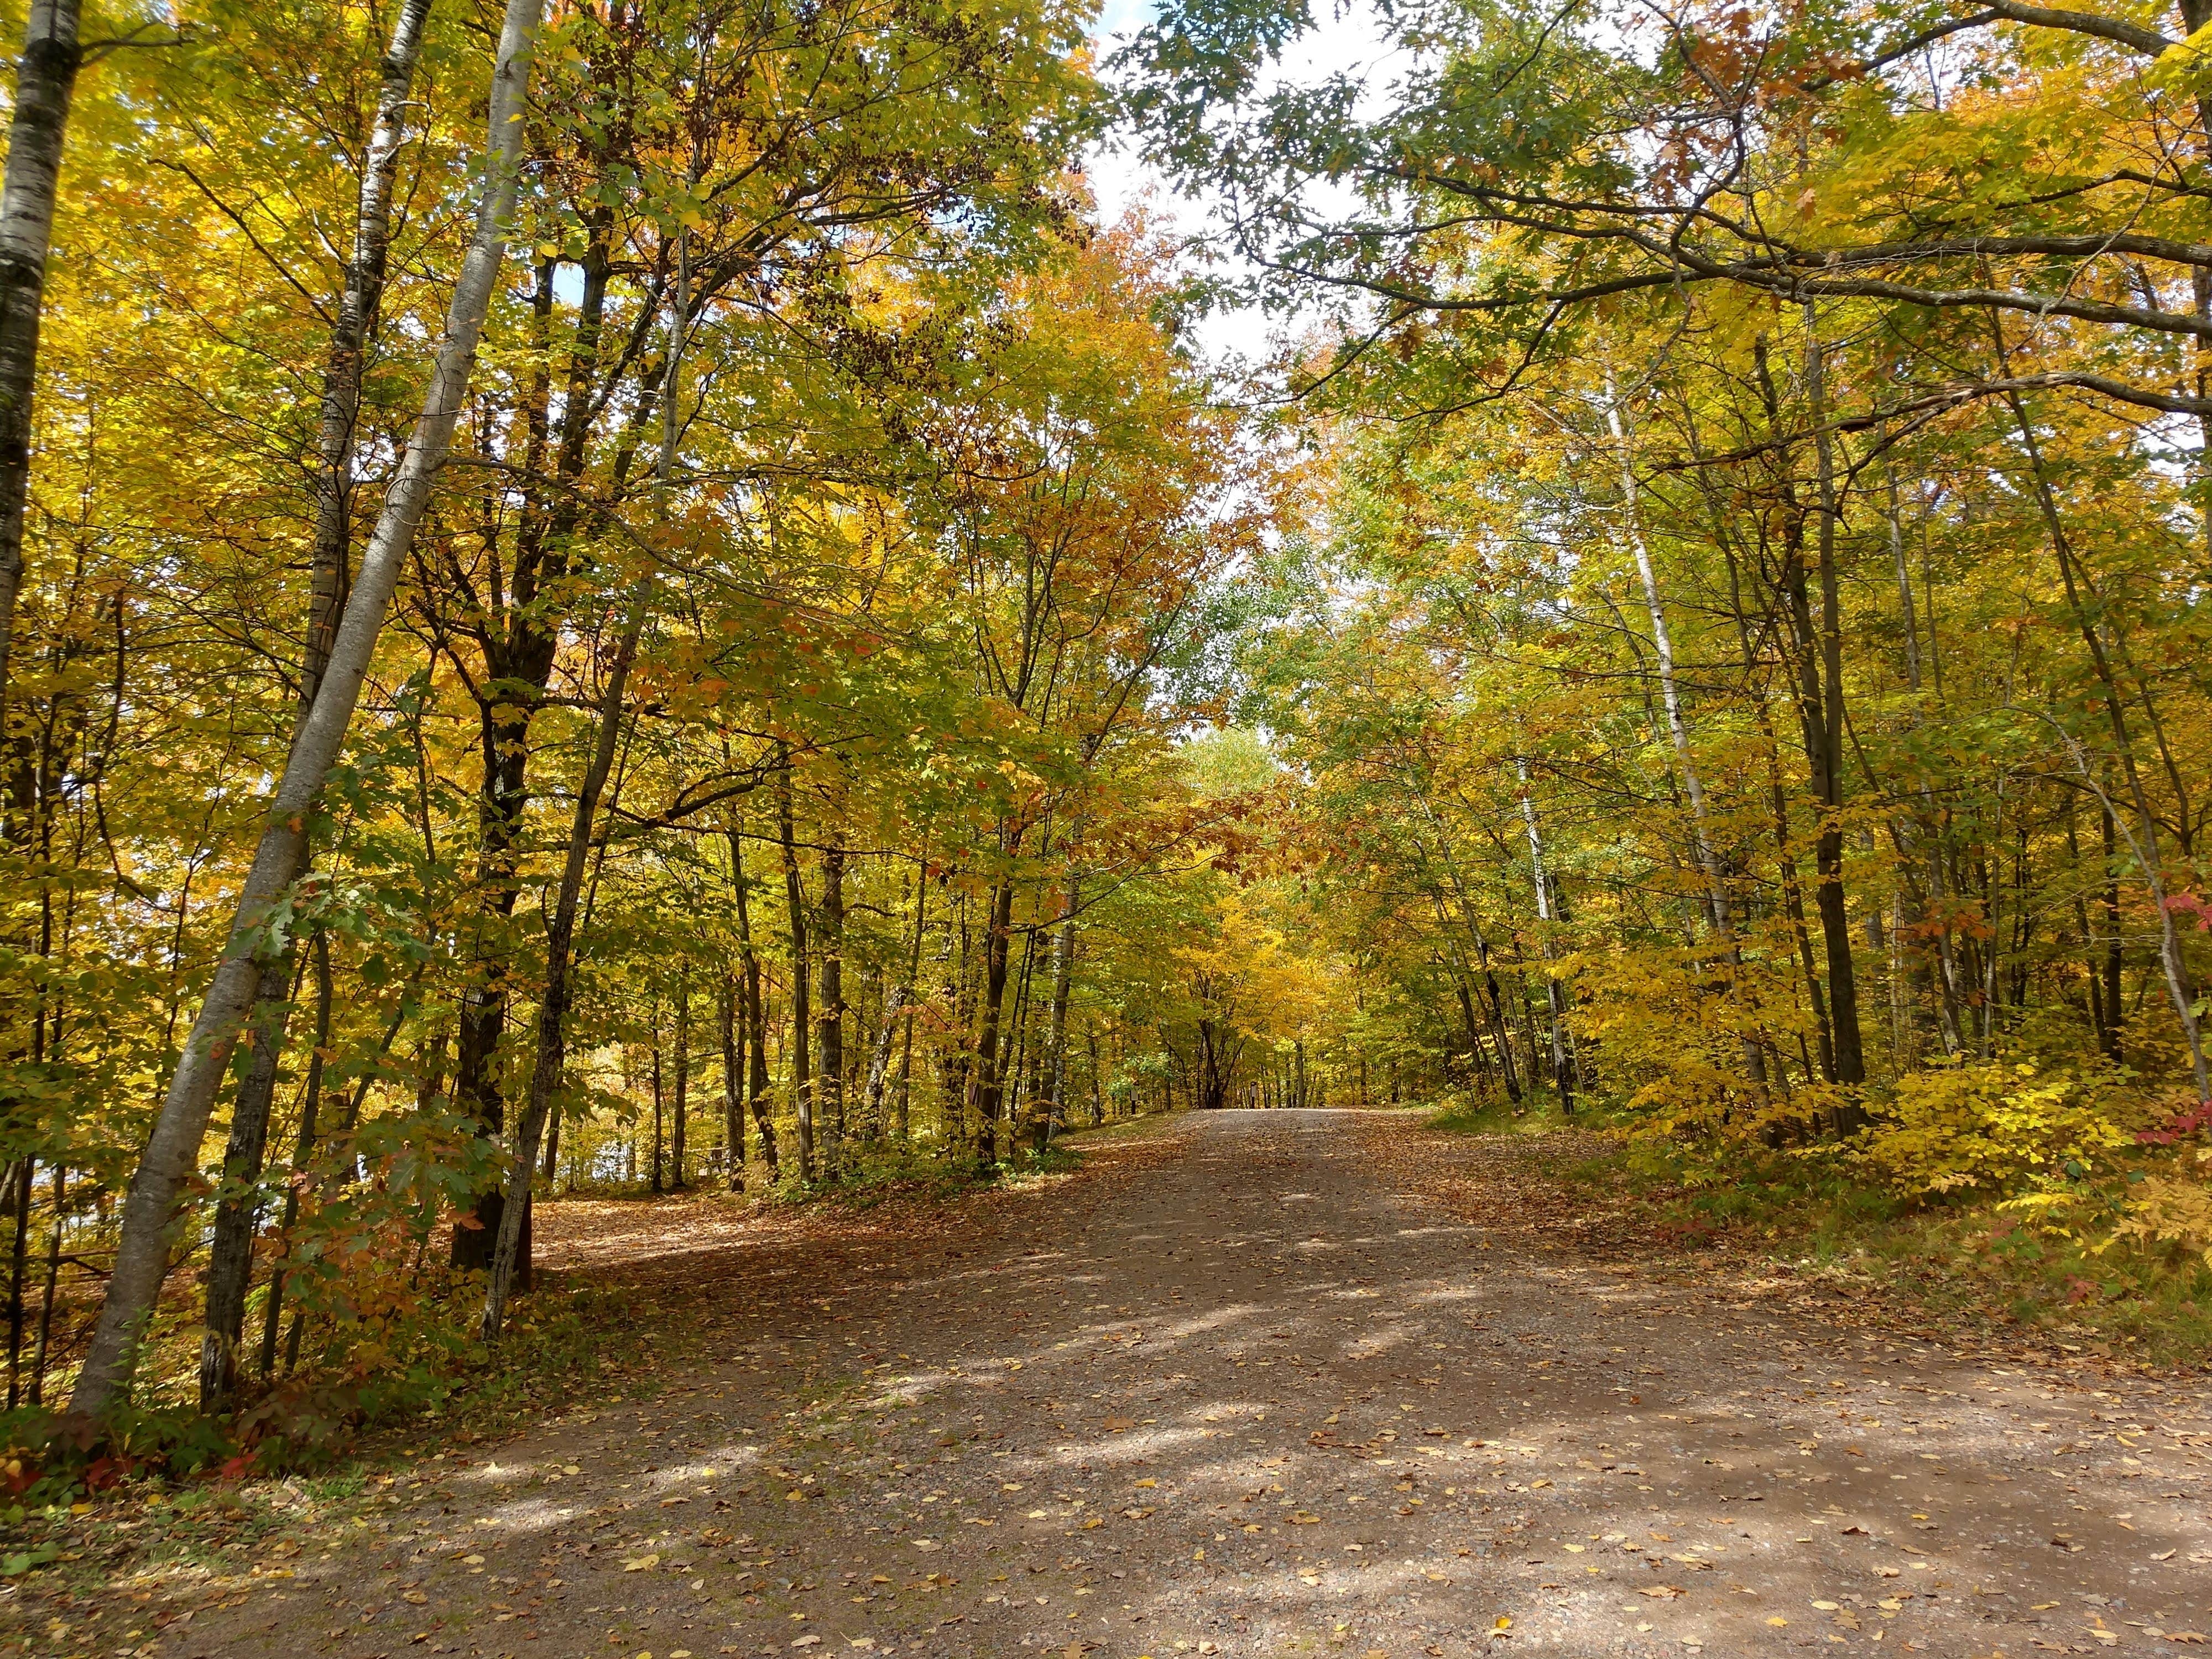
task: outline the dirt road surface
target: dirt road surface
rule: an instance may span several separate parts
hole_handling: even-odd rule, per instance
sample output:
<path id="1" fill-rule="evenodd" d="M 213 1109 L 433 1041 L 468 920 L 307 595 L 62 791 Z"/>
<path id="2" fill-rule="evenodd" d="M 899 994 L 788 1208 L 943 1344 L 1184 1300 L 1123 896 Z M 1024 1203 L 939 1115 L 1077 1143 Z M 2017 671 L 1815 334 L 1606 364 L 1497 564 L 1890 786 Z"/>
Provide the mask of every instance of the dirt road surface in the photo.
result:
<path id="1" fill-rule="evenodd" d="M 1966 1353 L 1745 1270 L 1654 1260 L 1650 1242 L 1565 1224 L 1501 1145 L 1431 1133 L 1407 1114 L 1286 1111 L 1182 1116 L 1101 1141 L 1079 1176 L 1018 1199 L 963 1206 L 851 1253 L 756 1250 L 738 1231 L 684 1261 L 702 1305 L 737 1310 L 725 1352 L 653 1401 L 574 1413 L 465 1462 L 422 1453 L 372 1483 L 358 1518 L 249 1577 L 173 1590 L 194 1615 L 114 1651 L 250 1659 L 444 1654 L 704 1659 L 708 1656 L 1176 1656 L 1753 1655 L 1861 1650 L 1966 1656 L 2192 1650 L 2212 1632 L 2212 1451 L 2203 1387 Z"/>

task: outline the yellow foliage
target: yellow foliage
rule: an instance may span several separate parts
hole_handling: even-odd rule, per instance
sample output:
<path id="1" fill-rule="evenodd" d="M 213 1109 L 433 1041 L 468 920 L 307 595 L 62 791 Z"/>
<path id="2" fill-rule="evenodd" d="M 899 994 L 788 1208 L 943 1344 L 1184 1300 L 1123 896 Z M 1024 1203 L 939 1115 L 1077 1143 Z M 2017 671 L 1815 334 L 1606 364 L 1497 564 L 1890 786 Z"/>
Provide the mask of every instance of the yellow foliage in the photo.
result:
<path id="1" fill-rule="evenodd" d="M 2130 1136 L 2114 1121 L 2114 1103 L 2099 1080 L 2072 1073 L 2042 1077 L 2033 1065 L 2022 1062 L 1960 1065 L 1906 1073 L 1864 1145 L 1862 1156 L 1889 1184 L 1904 1194 L 1918 1195 L 1960 1191 L 2007 1192 L 2037 1176 L 2058 1173 L 2072 1164 L 2083 1173 L 2097 1157 L 2130 1145 Z"/>
<path id="2" fill-rule="evenodd" d="M 2212 1187 L 2203 1179 L 2183 1176 L 2149 1175 L 2136 1186 L 2126 1215 L 2114 1228 L 2116 1236 L 2151 1244 L 2176 1243 L 2202 1256 L 2208 1266 L 2212 1266 Z M 2199 1167 L 2212 1166 L 2212 1148 L 2195 1154 Z"/>

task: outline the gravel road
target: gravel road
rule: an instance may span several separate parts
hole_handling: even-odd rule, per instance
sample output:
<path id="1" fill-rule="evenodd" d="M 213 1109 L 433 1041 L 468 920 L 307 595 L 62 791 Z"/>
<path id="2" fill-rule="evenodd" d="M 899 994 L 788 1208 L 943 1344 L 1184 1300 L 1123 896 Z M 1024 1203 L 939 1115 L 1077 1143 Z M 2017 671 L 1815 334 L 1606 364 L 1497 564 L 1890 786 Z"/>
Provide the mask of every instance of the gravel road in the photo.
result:
<path id="1" fill-rule="evenodd" d="M 685 1259 L 701 1304 L 730 1316 L 723 1352 L 650 1401 L 573 1412 L 490 1452 L 418 1454 L 373 1480 L 357 1517 L 248 1576 L 191 1588 L 192 1614 L 137 1650 L 218 1659 L 450 1654 L 679 1659 L 732 1655 L 1388 1656 L 1500 1653 L 1761 1655 L 1868 1648 L 1958 1656 L 2191 1650 L 2212 1632 L 2212 1449 L 2203 1387 L 1966 1354 L 1759 1285 L 1746 1269 L 1684 1264 L 1548 1221 L 1499 1145 L 1431 1133 L 1412 1114 L 1279 1110 L 1186 1115 L 1101 1139 L 1080 1176 L 1014 1197 L 925 1211 L 856 1246 L 780 1243 L 774 1261 L 736 1236 Z"/>

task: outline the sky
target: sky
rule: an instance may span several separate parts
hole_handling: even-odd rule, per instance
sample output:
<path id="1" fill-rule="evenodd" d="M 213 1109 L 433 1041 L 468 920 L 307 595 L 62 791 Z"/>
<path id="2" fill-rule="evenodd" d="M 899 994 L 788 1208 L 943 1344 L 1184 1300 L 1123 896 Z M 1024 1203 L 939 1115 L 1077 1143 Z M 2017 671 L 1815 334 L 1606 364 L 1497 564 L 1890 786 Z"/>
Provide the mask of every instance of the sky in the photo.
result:
<path id="1" fill-rule="evenodd" d="M 1148 200 L 1156 219 L 1182 234 L 1197 235 L 1209 228 L 1206 203 L 1176 192 L 1125 143 L 1093 145 L 1087 160 L 1088 174 L 1103 222 L 1114 223 L 1132 206 Z M 1359 0 L 1347 0 L 1334 9 L 1330 0 L 1312 0 L 1317 24 L 1292 45 L 1277 77 L 1297 82 L 1352 64 L 1366 67 L 1377 88 L 1386 80 L 1389 52 L 1381 41 L 1373 17 Z M 1194 327 L 1197 343 L 1208 357 L 1239 356 L 1255 363 L 1267 356 L 1271 333 L 1294 321 L 1246 309 L 1212 314 Z M 1105 0 L 1093 33 L 1103 61 L 1153 17 L 1157 9 L 1154 0 Z"/>

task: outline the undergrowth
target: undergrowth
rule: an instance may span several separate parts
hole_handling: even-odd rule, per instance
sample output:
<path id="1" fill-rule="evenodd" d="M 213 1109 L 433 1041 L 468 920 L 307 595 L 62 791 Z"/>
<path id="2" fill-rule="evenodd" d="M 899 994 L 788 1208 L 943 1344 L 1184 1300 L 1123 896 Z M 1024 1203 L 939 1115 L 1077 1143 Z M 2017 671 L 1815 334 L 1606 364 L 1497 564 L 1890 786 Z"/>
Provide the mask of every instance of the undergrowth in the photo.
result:
<path id="1" fill-rule="evenodd" d="M 147 1366 L 151 1384 L 94 1424 L 41 1406 L 0 1412 L 0 1579 L 65 1558 L 64 1531 L 95 1501 L 129 1497 L 179 1523 L 199 1509 L 181 1494 L 272 1475 L 358 1482 L 360 1465 L 431 1432 L 441 1442 L 464 1445 L 507 1433 L 568 1401 L 652 1394 L 663 1374 L 690 1364 L 712 1332 L 632 1286 L 601 1286 L 543 1270 L 534 1291 L 520 1298 L 496 1348 L 476 1334 L 482 1278 L 433 1274 L 417 1318 L 404 1330 L 382 1332 L 372 1364 L 337 1349 L 225 1414 L 204 1415 L 191 1401 L 188 1368 Z M 896 1198 L 937 1203 L 994 1184 L 1010 1187 L 1073 1172 L 1081 1163 L 1081 1147 L 1061 1138 L 1042 1153 L 1023 1146 L 990 1170 L 925 1155 L 871 1155 L 830 1182 L 788 1180 L 759 1194 L 763 1202 L 865 1211 Z M 212 1499 L 209 1515 L 235 1522 L 237 1504 Z"/>
<path id="2" fill-rule="evenodd" d="M 1887 1285 L 1931 1312 L 2039 1334 L 2064 1350 L 2158 1364 L 2202 1364 L 2212 1357 L 2212 1269 L 2200 1252 L 2181 1244 L 2124 1235 L 2136 1195 L 2163 1164 L 2160 1148 L 2095 1168 L 2072 1163 L 2025 1191 L 1904 1194 L 1869 1178 L 1850 1148 L 1771 1150 L 1745 1143 L 1686 1145 L 1632 1132 L 1636 1114 L 1583 1101 L 1571 1121 L 1546 1102 L 1516 1112 L 1504 1101 L 1453 1097 L 1443 1102 L 1430 1125 L 1446 1133 L 1556 1137 L 1567 1128 L 1600 1132 L 1543 1157 L 1546 1171 L 1638 1212 L 1656 1242 L 1679 1246 L 1733 1245 L 1812 1273 Z"/>
<path id="3" fill-rule="evenodd" d="M 405 1358 L 365 1375 L 354 1367 L 309 1371 L 261 1392 L 234 1412 L 210 1415 L 158 1391 L 120 1403 L 95 1423 L 41 1406 L 0 1412 L 0 1577 L 13 1576 L 56 1557 L 54 1540 L 25 1542 L 23 1537 L 109 1496 L 150 1498 L 179 1487 L 280 1475 L 347 1480 L 347 1464 L 382 1437 L 431 1427 L 441 1437 L 465 1443 L 509 1431 L 586 1389 L 605 1389 L 607 1372 L 621 1369 L 606 1357 L 635 1333 L 636 1307 L 620 1292 L 567 1285 L 549 1273 L 536 1293 L 521 1300 L 495 1351 L 470 1332 L 479 1302 L 464 1284 L 441 1304 L 439 1328 L 420 1332 Z"/>
<path id="4" fill-rule="evenodd" d="M 1571 1128 L 1601 1128 L 1611 1126 L 1614 1116 L 1578 1099 L 1573 1114 L 1564 1111 L 1557 1096 L 1548 1091 L 1527 1092 L 1517 1103 L 1500 1093 L 1453 1091 L 1436 1100 L 1430 1127 L 1455 1133 L 1534 1136 L 1548 1134 Z"/>

